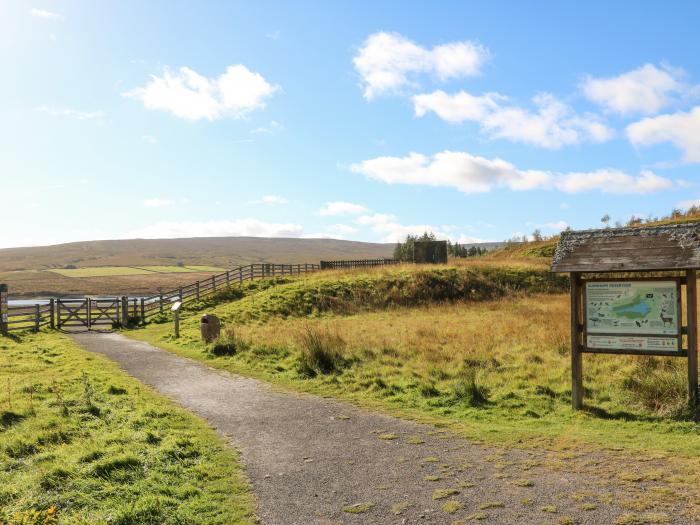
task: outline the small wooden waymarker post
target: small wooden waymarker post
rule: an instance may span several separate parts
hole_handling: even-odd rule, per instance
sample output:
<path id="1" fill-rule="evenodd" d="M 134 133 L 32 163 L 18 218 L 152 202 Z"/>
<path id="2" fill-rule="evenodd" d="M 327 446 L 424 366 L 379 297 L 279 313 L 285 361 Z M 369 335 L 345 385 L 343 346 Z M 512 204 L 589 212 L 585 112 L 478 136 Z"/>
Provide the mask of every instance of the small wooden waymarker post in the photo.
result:
<path id="1" fill-rule="evenodd" d="M 172 305 L 171 309 L 173 313 L 174 321 L 174 334 L 175 338 L 179 338 L 180 334 L 180 323 L 179 314 L 182 303 L 179 300 Z"/>
<path id="2" fill-rule="evenodd" d="M 571 349 L 572 405 L 575 410 L 583 408 L 583 353 L 594 353 L 646 355 L 688 358 L 688 399 L 691 406 L 698 406 L 697 313 L 697 284 L 696 269 L 700 267 L 700 223 L 563 232 L 555 252 L 552 267 L 553 272 L 569 272 L 571 277 Z M 685 303 L 688 321 L 683 326 L 682 287 L 685 286 Z"/>
<path id="3" fill-rule="evenodd" d="M 0 334 L 7 335 L 8 331 L 8 323 L 9 319 L 8 314 L 8 288 L 6 284 L 0 284 Z"/>

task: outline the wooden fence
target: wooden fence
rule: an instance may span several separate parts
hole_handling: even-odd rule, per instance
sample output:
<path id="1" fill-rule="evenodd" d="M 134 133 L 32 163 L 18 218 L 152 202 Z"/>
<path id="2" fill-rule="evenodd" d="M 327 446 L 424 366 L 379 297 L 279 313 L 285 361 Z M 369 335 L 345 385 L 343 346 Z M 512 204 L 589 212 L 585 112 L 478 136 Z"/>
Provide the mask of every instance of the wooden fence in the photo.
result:
<path id="1" fill-rule="evenodd" d="M 380 259 L 343 260 L 327 261 L 320 261 L 320 269 L 344 269 L 363 268 L 399 264 L 399 260 L 388 258 L 382 258 Z"/>
<path id="2" fill-rule="evenodd" d="M 169 310 L 172 304 L 177 301 L 184 303 L 200 300 L 228 288 L 233 284 L 238 284 L 244 281 L 270 277 L 297 275 L 320 270 L 319 264 L 288 264 L 254 263 L 246 266 L 242 266 L 194 283 L 173 290 L 149 297 L 141 298 L 140 303 L 140 310 L 137 316 L 141 320 L 145 321 L 154 316 L 165 313 Z"/>
<path id="3" fill-rule="evenodd" d="M 54 317 L 54 306 L 55 302 L 52 298 L 47 304 L 40 304 L 16 306 L 8 306 L 7 319 L 6 323 L 8 331 L 13 331 L 32 330 L 36 331 L 45 326 L 49 326 L 54 327 L 55 320 Z"/>
<path id="4" fill-rule="evenodd" d="M 47 303 L 22 306 L 14 305 L 7 306 L 7 320 L 5 326 L 0 319 L 0 330 L 13 331 L 32 330 L 37 331 L 43 327 L 89 329 L 96 327 L 126 326 L 131 323 L 144 323 L 155 316 L 169 312 L 173 303 L 177 301 L 185 303 L 198 301 L 245 281 L 270 277 L 299 275 L 324 269 L 343 269 L 363 268 L 396 264 L 400 261 L 392 259 L 364 259 L 358 260 L 323 261 L 319 264 L 287 264 L 257 263 L 238 267 L 196 282 L 152 296 L 139 298 L 133 297 L 58 299 L 50 299 Z"/>

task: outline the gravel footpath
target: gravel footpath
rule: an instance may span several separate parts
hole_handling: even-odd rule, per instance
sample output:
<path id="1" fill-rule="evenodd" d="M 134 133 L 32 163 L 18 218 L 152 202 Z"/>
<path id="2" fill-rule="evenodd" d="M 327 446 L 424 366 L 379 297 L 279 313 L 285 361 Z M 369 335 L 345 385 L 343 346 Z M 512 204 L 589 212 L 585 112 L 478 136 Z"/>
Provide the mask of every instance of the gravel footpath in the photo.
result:
<path id="1" fill-rule="evenodd" d="M 432 426 L 401 420 L 332 400 L 273 389 L 267 383 L 223 372 L 115 333 L 72 333 L 73 338 L 88 351 L 100 353 L 119 363 L 124 370 L 209 422 L 220 434 L 241 451 L 243 463 L 256 493 L 260 522 L 271 525 L 316 524 L 448 524 L 474 522 L 489 524 L 611 524 L 630 511 L 619 507 L 619 502 L 628 496 L 627 490 L 581 466 L 597 459 L 559 456 L 551 452 L 493 448 L 473 443 Z M 688 523 L 676 516 L 673 523 Z M 635 484 L 634 491 L 648 489 Z"/>

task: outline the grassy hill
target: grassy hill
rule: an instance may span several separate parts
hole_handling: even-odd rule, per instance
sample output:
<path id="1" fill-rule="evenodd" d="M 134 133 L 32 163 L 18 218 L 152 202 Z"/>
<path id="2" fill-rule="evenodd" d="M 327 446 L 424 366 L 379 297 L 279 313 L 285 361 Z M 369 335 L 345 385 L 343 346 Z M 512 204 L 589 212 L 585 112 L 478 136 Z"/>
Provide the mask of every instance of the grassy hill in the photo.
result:
<path id="1" fill-rule="evenodd" d="M 217 237 L 211 238 L 110 240 L 81 242 L 39 247 L 0 249 L 0 283 L 7 283 L 12 297 L 21 297 L 81 295 L 145 295 L 175 288 L 220 272 L 217 268 L 229 268 L 256 262 L 302 263 L 336 259 L 392 257 L 394 245 L 327 239 L 261 238 L 255 237 Z"/>
<path id="2" fill-rule="evenodd" d="M 78 242 L 48 246 L 0 249 L 0 271 L 19 271 L 61 268 L 71 265 L 80 268 L 102 266 L 142 266 L 173 265 L 179 262 L 187 266 L 205 265 L 226 268 L 254 262 L 276 262 L 293 263 L 316 262 L 321 259 L 366 258 L 391 257 L 395 245 L 328 239 L 266 238 L 256 237 L 203 237 L 201 238 L 110 240 Z"/>

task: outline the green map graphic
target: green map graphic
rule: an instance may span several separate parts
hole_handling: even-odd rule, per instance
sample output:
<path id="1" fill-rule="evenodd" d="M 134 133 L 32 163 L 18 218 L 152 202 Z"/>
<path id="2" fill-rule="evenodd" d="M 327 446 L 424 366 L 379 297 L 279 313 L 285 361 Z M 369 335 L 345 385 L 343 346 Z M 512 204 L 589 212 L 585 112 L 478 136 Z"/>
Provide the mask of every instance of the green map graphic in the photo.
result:
<path id="1" fill-rule="evenodd" d="M 641 335 L 673 335 L 678 333 L 678 296 L 677 283 L 673 281 L 595 281 L 586 283 L 586 329 L 588 333 Z"/>

